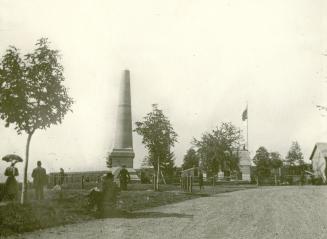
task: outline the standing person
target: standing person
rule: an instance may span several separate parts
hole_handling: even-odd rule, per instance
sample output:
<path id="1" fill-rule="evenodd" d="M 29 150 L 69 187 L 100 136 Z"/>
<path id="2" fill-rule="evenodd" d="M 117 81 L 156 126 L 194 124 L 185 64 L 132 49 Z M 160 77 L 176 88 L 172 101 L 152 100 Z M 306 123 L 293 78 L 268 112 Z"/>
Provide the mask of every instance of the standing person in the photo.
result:
<path id="1" fill-rule="evenodd" d="M 46 170 L 42 167 L 41 166 L 41 161 L 38 161 L 37 163 L 37 167 L 33 170 L 32 174 L 33 180 L 33 184 L 35 188 L 35 196 L 37 200 L 43 200 L 44 197 L 43 192 L 43 188 L 46 183 Z"/>
<path id="2" fill-rule="evenodd" d="M 59 179 L 59 184 L 61 187 L 64 183 L 65 177 L 64 169 L 62 168 L 60 168 Z"/>
<path id="3" fill-rule="evenodd" d="M 65 180 L 65 176 L 66 176 L 64 172 L 64 169 L 62 168 L 60 168 L 59 177 L 59 182 L 58 182 L 60 187 L 59 198 L 60 200 L 63 199 L 64 195 L 63 194 L 63 185 Z"/>
<path id="4" fill-rule="evenodd" d="M 18 192 L 18 184 L 15 177 L 18 176 L 18 170 L 15 166 L 15 162 L 12 162 L 10 167 L 7 167 L 5 171 L 5 176 L 7 176 L 8 177 L 5 183 L 5 195 L 10 199 L 8 200 L 12 200 L 12 201 L 16 199 Z"/>
<path id="5" fill-rule="evenodd" d="M 112 215 L 116 212 L 117 204 L 117 197 L 119 193 L 119 189 L 117 185 L 114 181 L 114 177 L 112 173 L 110 172 L 106 174 L 106 176 L 102 179 L 101 192 L 101 196 L 98 205 L 98 213 L 100 213 L 100 215 Z"/>
<path id="6" fill-rule="evenodd" d="M 203 175 L 202 170 L 199 170 L 199 186 L 201 191 L 204 187 L 203 186 Z"/>
<path id="7" fill-rule="evenodd" d="M 122 168 L 119 173 L 118 176 L 120 182 L 120 186 L 121 190 L 127 190 L 127 184 L 130 180 L 130 176 L 128 171 L 127 170 L 125 165 L 123 165 Z"/>

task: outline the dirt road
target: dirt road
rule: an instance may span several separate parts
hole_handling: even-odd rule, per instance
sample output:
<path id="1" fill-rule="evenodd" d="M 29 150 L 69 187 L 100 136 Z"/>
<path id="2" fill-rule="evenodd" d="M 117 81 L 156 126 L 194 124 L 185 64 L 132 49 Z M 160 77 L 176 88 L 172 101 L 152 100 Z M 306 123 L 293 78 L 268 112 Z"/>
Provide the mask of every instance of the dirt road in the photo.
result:
<path id="1" fill-rule="evenodd" d="M 59 238 L 79 238 L 83 239 L 92 238 L 152 238 L 229 238 L 233 239 L 248 238 L 252 239 L 279 238 L 327 238 L 327 187 L 323 186 L 318 187 L 310 186 L 294 187 L 267 187 L 220 194 L 210 197 L 200 198 L 179 203 L 150 209 L 136 213 L 134 218 L 121 218 L 98 220 L 85 223 L 59 227 L 22 235 L 13 238 L 23 238 L 27 239 L 44 238 L 48 239 Z"/>

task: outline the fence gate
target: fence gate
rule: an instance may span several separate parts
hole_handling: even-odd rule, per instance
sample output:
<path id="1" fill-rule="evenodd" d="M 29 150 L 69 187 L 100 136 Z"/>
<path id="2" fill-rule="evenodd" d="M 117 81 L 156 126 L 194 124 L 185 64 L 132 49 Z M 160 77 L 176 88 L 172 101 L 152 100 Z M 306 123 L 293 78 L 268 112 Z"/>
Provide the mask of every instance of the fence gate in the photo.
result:
<path id="1" fill-rule="evenodd" d="M 187 192 L 191 192 L 193 191 L 194 179 L 197 175 L 198 171 L 198 167 L 194 167 L 194 168 L 187 169 L 182 171 L 180 180 L 181 190 L 183 190 Z"/>

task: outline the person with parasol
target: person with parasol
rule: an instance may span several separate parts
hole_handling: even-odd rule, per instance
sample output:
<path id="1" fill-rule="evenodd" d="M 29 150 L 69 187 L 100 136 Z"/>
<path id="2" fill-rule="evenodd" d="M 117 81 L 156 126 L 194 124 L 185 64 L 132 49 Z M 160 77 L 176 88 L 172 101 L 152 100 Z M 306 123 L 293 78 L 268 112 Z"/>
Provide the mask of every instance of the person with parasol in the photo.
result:
<path id="1" fill-rule="evenodd" d="M 10 200 L 14 201 L 16 198 L 19 190 L 17 181 L 15 177 L 19 175 L 18 170 L 15 166 L 15 165 L 17 162 L 21 162 L 23 161 L 21 157 L 17 155 L 13 154 L 10 154 L 5 156 L 1 159 L 7 162 L 9 162 L 12 164 L 8 167 L 7 167 L 4 174 L 7 176 L 7 179 L 5 183 L 5 196 L 9 198 Z"/>

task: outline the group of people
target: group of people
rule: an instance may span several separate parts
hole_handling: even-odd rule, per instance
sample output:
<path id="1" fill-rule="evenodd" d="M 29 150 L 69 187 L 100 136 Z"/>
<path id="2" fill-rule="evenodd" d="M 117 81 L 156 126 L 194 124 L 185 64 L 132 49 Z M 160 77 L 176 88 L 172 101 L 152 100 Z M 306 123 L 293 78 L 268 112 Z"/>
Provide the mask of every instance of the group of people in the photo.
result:
<path id="1" fill-rule="evenodd" d="M 18 168 L 14 165 L 18 162 L 12 162 L 10 166 L 6 168 L 4 175 L 8 177 L 7 178 L 5 184 L 4 193 L 4 197 L 8 199 L 8 200 L 15 201 L 17 197 L 19 189 L 18 183 L 15 177 L 19 175 Z M 43 189 L 47 182 L 46 170 L 41 166 L 41 161 L 37 161 L 37 167 L 33 169 L 32 175 L 33 181 L 33 186 L 35 189 L 35 198 L 38 200 L 42 200 L 44 197 Z"/>
<path id="2" fill-rule="evenodd" d="M 102 213 L 106 213 L 115 211 L 117 202 L 117 197 L 120 191 L 127 190 L 127 185 L 130 180 L 130 175 L 125 165 L 123 165 L 117 176 L 119 180 L 120 188 L 114 181 L 114 175 L 109 171 L 102 179 L 98 189 L 96 190 L 91 190 L 89 197 L 89 202 L 92 207 L 96 206 L 98 212 Z M 18 194 L 19 188 L 16 178 L 19 174 L 18 170 L 15 166 L 15 162 L 12 162 L 10 166 L 6 168 L 4 175 L 8 177 L 5 183 L 5 195 L 9 200 L 14 201 L 16 200 Z M 41 160 L 37 162 L 37 167 L 33 169 L 32 174 L 33 182 L 33 186 L 35 190 L 35 200 L 44 200 L 44 187 L 47 183 L 47 179 L 46 170 L 42 166 Z M 65 173 L 62 168 L 60 171 L 59 185 L 63 185 Z"/>

